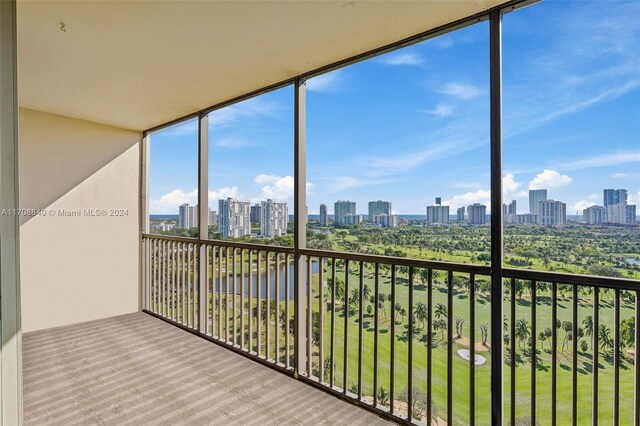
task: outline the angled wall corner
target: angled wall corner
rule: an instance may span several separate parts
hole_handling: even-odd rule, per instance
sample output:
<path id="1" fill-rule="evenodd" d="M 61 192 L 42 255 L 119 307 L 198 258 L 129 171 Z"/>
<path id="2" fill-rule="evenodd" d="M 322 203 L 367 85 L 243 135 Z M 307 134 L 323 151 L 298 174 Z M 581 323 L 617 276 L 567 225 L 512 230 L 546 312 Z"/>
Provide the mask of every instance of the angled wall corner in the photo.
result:
<path id="1" fill-rule="evenodd" d="M 39 211 L 21 218 L 21 256 L 23 327 L 25 332 L 65 325 L 139 311 L 139 152 L 141 133 L 27 109 L 20 109 L 20 208 Z"/>

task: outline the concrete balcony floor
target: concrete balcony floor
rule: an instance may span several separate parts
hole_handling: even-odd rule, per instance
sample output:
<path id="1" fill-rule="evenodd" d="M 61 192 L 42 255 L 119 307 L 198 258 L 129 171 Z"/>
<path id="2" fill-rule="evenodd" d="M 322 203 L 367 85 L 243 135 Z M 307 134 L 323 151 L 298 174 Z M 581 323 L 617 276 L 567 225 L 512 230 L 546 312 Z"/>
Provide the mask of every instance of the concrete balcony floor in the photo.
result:
<path id="1" fill-rule="evenodd" d="M 92 425 L 135 424 L 172 425 L 185 424 L 290 425 L 311 424 L 343 425 L 388 424 L 377 416 L 312 387 L 146 314 L 136 313 L 127 315 L 25 334 L 23 338 L 24 398 L 24 424 L 29 425 Z"/>

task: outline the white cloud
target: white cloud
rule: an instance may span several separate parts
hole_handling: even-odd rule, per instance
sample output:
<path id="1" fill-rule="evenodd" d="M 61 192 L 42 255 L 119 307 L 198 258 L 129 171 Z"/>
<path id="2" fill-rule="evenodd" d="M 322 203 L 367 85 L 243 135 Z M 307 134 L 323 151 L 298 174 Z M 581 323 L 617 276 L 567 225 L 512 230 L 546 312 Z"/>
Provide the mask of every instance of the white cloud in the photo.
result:
<path id="1" fill-rule="evenodd" d="M 327 190 L 331 193 L 336 193 L 348 189 L 372 185 L 376 185 L 381 184 L 392 182 L 392 179 L 386 179 L 364 178 L 366 179 L 355 178 L 351 176 L 343 176 L 339 177 L 335 177 L 331 179 Z"/>
<path id="2" fill-rule="evenodd" d="M 266 102 L 258 98 L 253 98 L 243 102 L 217 110 L 209 114 L 209 124 L 210 128 L 217 127 L 227 127 L 240 119 L 254 118 L 260 116 L 272 116 L 281 108 L 275 102 Z"/>
<path id="3" fill-rule="evenodd" d="M 381 62 L 388 65 L 419 65 L 425 62 L 424 61 L 423 58 L 416 54 L 410 53 L 395 53 L 381 58 Z"/>
<path id="4" fill-rule="evenodd" d="M 223 199 L 230 198 L 234 198 L 238 199 L 241 198 L 236 185 L 232 187 L 226 187 L 220 188 L 216 191 L 209 191 L 208 197 L 209 199 L 209 205 L 212 210 L 217 210 L 217 206 L 218 200 Z"/>
<path id="5" fill-rule="evenodd" d="M 503 188 L 503 195 L 505 199 L 512 195 L 512 194 L 517 193 L 522 184 L 515 181 L 514 174 L 508 173 L 503 176 L 503 182 L 502 180 Z"/>
<path id="6" fill-rule="evenodd" d="M 563 175 L 556 171 L 548 169 L 544 169 L 543 173 L 539 173 L 529 184 L 529 189 L 553 189 L 562 187 L 568 185 L 572 182 L 572 178 L 566 175 Z"/>
<path id="7" fill-rule="evenodd" d="M 178 207 L 182 204 L 186 203 L 193 204 L 197 204 L 197 189 L 187 192 L 178 189 L 175 190 L 163 195 L 158 199 L 150 201 L 150 211 L 154 214 L 178 214 Z"/>
<path id="8" fill-rule="evenodd" d="M 577 214 L 582 214 L 582 211 L 587 208 L 591 206 L 596 205 L 596 203 L 591 200 L 581 200 L 576 203 L 575 203 L 573 211 L 577 211 L 579 213 Z"/>
<path id="9" fill-rule="evenodd" d="M 215 146 L 222 148 L 227 148 L 232 149 L 248 147 L 252 146 L 256 146 L 257 144 L 250 141 L 245 140 L 245 139 L 233 136 L 224 137 L 219 139 L 214 139 Z"/>
<path id="10" fill-rule="evenodd" d="M 636 194 L 630 193 L 628 195 L 628 204 L 632 204 L 636 205 L 640 204 L 640 192 L 639 190 Z"/>
<path id="11" fill-rule="evenodd" d="M 150 211 L 154 214 L 178 214 L 179 205 L 186 203 L 193 205 L 198 204 L 198 194 L 197 189 L 187 192 L 176 188 L 175 190 L 163 195 L 158 199 L 150 201 Z M 217 204 L 219 199 L 225 199 L 229 197 L 234 198 L 239 198 L 238 186 L 232 187 L 224 187 L 214 191 L 209 191 L 208 197 L 209 199 L 209 205 L 212 210 L 217 210 Z"/>
<path id="12" fill-rule="evenodd" d="M 468 84 L 458 83 L 449 83 L 440 90 L 441 93 L 460 99 L 465 100 L 469 100 L 477 97 L 485 93 L 484 91 L 474 86 Z"/>
<path id="13" fill-rule="evenodd" d="M 319 92 L 335 90 L 339 85 L 342 76 L 341 72 L 337 70 L 311 78 L 306 83 L 307 90 Z"/>
<path id="14" fill-rule="evenodd" d="M 628 151 L 626 152 L 619 152 L 606 155 L 598 155 L 566 163 L 561 166 L 562 169 L 570 170 L 585 169 L 597 167 L 603 167 L 610 166 L 632 162 L 640 162 L 640 151 Z"/>
<path id="15" fill-rule="evenodd" d="M 491 194 L 489 190 L 479 190 L 474 192 L 469 192 L 455 196 L 449 200 L 444 201 L 443 204 L 450 206 L 450 214 L 454 214 L 456 209 L 460 207 L 465 207 L 471 204 L 478 203 L 487 205 L 487 211 L 489 210 L 490 206 L 489 206 Z"/>
<path id="16" fill-rule="evenodd" d="M 285 177 L 263 174 L 259 174 L 254 179 L 255 182 L 261 184 L 267 184 L 262 187 L 261 195 L 261 199 L 271 199 L 279 201 L 285 201 L 294 196 L 294 180 L 293 176 L 283 176 Z M 314 184 L 309 181 L 306 185 L 307 192 L 309 192 L 314 188 Z"/>
<path id="17" fill-rule="evenodd" d="M 430 110 L 425 110 L 424 112 L 428 114 L 435 115 L 441 118 L 447 117 L 453 114 L 454 110 L 454 108 L 452 105 L 438 104 L 434 109 Z"/>
<path id="18" fill-rule="evenodd" d="M 610 177 L 615 178 L 623 178 L 627 176 L 627 174 L 626 173 L 618 172 L 619 173 L 615 173 Z"/>

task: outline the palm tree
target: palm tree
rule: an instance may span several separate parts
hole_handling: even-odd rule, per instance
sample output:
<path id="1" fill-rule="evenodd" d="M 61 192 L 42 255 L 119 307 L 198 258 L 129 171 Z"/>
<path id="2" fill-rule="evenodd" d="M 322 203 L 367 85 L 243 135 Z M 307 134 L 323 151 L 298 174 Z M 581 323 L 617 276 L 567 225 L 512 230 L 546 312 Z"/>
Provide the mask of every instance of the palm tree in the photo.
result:
<path id="1" fill-rule="evenodd" d="M 437 303 L 435 307 L 435 317 L 438 319 L 445 317 L 447 317 L 447 306 L 441 303 Z"/>
<path id="2" fill-rule="evenodd" d="M 435 331 L 440 330 L 442 334 L 442 340 L 444 340 L 444 333 L 447 328 L 447 322 L 443 319 L 439 319 L 435 321 L 434 320 L 433 326 Z"/>
<path id="3" fill-rule="evenodd" d="M 522 342 L 526 340 L 530 335 L 529 327 L 527 322 L 525 319 L 521 318 L 516 320 L 515 327 L 515 336 L 518 340 L 520 344 L 522 346 Z"/>
<path id="4" fill-rule="evenodd" d="M 547 339 L 547 337 L 544 331 L 541 331 L 538 337 L 541 342 L 541 348 L 544 349 L 544 343 Z"/>
<path id="5" fill-rule="evenodd" d="M 584 326 L 585 333 L 591 340 L 591 347 L 593 350 L 593 319 L 591 315 L 589 315 L 583 319 L 582 323 Z"/>
<path id="6" fill-rule="evenodd" d="M 426 304 L 422 302 L 418 302 L 416 305 L 415 315 L 416 313 L 416 319 L 422 323 L 423 328 L 424 328 L 426 319 L 427 319 L 428 313 L 428 309 Z"/>
<path id="7" fill-rule="evenodd" d="M 488 337 L 488 330 L 489 324 L 487 323 L 483 323 L 479 325 L 481 332 L 482 345 L 486 346 L 486 342 Z"/>

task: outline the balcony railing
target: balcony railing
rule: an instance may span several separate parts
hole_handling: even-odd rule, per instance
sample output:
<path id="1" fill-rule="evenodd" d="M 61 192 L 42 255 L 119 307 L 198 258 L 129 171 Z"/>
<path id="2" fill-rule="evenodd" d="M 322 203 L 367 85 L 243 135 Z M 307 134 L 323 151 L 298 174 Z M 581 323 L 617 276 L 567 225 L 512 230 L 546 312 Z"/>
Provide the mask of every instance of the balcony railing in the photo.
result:
<path id="1" fill-rule="evenodd" d="M 405 423 L 490 424 L 492 368 L 504 369 L 505 420 L 512 424 L 581 424 L 588 423 L 639 424 L 640 342 L 640 288 L 637 281 L 503 268 L 502 317 L 492 318 L 490 267 L 379 256 L 238 243 L 148 235 L 143 235 L 145 310 L 213 341 L 394 420 Z M 499 323 L 504 338 L 502 366 L 491 366 L 491 324 Z"/>

